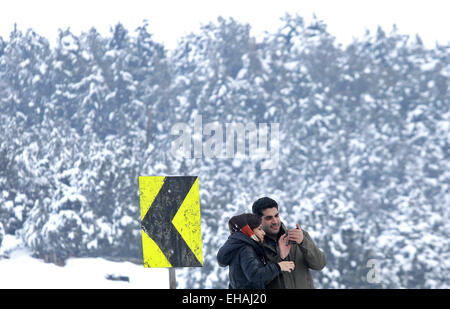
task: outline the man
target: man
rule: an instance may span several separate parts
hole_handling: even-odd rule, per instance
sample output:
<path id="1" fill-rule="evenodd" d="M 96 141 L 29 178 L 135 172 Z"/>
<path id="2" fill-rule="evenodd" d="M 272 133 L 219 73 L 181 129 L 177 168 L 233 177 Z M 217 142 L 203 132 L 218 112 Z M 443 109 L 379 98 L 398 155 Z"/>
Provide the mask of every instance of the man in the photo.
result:
<path id="1" fill-rule="evenodd" d="M 283 261 L 293 261 L 295 265 L 295 269 L 290 272 L 283 272 L 271 282 L 268 284 L 267 288 L 277 289 L 278 288 L 314 288 L 312 277 L 309 269 L 322 270 L 326 263 L 325 255 L 315 244 L 307 232 L 301 229 L 298 223 L 296 228 L 288 230 L 281 221 L 278 212 L 278 204 L 272 199 L 264 196 L 253 203 L 252 212 L 262 218 L 262 226 L 266 235 L 262 244 L 269 262 L 276 263 Z M 290 241 L 289 245 L 285 245 L 287 240 Z"/>

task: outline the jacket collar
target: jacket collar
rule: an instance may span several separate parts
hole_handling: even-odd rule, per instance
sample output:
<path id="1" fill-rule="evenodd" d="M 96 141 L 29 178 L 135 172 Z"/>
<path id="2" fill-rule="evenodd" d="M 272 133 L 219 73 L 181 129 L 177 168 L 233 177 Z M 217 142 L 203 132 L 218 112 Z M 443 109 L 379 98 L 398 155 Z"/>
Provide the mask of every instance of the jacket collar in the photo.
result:
<path id="1" fill-rule="evenodd" d="M 236 232 L 230 235 L 230 237 L 236 242 L 241 244 L 245 243 L 251 246 L 257 250 L 261 250 L 261 243 L 258 242 L 245 235 L 241 232 Z"/>

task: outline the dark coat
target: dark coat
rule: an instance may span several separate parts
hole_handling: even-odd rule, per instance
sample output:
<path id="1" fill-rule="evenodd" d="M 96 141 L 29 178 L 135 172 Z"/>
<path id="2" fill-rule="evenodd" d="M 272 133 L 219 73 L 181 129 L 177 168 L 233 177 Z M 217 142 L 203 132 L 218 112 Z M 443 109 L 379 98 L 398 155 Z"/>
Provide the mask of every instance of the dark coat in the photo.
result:
<path id="1" fill-rule="evenodd" d="M 219 265 L 223 267 L 229 266 L 229 277 L 230 281 L 229 288 L 236 289 L 264 289 L 267 283 L 271 281 L 280 274 L 281 270 L 279 263 L 267 264 L 263 248 L 260 244 L 240 232 L 236 232 L 231 234 L 226 242 L 218 251 L 217 258 Z"/>
<path id="2" fill-rule="evenodd" d="M 291 272 L 283 272 L 267 285 L 267 288 L 272 289 L 286 288 L 293 289 L 313 289 L 314 287 L 310 269 L 316 270 L 320 270 L 324 268 L 326 264 L 325 254 L 316 246 L 307 231 L 302 230 L 304 238 L 301 244 L 293 244 L 288 255 L 283 261 L 293 261 L 295 264 L 295 269 Z M 263 246 L 269 263 L 277 263 L 281 261 L 278 244 L 266 236 Z M 286 233 L 286 227 L 282 224 L 277 238 Z"/>

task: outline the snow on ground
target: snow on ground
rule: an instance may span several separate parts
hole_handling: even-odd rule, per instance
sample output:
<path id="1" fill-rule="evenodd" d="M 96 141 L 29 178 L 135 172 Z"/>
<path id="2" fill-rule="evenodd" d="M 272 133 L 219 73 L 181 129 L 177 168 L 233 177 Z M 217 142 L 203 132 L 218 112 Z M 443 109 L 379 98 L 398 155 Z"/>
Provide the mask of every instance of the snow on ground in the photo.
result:
<path id="1" fill-rule="evenodd" d="M 143 265 L 138 265 L 128 262 L 114 262 L 99 258 L 72 258 L 67 260 L 64 267 L 58 266 L 50 263 L 46 263 L 42 260 L 31 257 L 31 251 L 23 247 L 19 239 L 10 235 L 6 235 L 0 250 L 0 289 L 15 288 L 52 288 L 61 289 L 70 288 L 113 289 L 117 288 L 124 289 L 128 288 L 141 289 L 146 289 L 150 288 L 157 289 L 169 288 L 169 274 L 168 269 L 162 268 L 144 268 Z M 113 281 L 105 278 L 110 275 L 117 277 L 128 277 L 129 282 L 123 281 Z"/>

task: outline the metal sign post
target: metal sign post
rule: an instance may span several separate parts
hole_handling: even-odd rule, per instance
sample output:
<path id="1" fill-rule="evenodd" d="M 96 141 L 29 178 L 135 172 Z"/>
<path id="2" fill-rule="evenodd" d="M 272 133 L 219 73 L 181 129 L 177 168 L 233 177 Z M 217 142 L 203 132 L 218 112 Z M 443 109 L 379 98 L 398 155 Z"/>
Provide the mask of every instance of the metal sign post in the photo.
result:
<path id="1" fill-rule="evenodd" d="M 170 289 L 176 289 L 176 277 L 175 268 L 171 267 L 173 268 L 169 268 L 169 283 Z"/>

